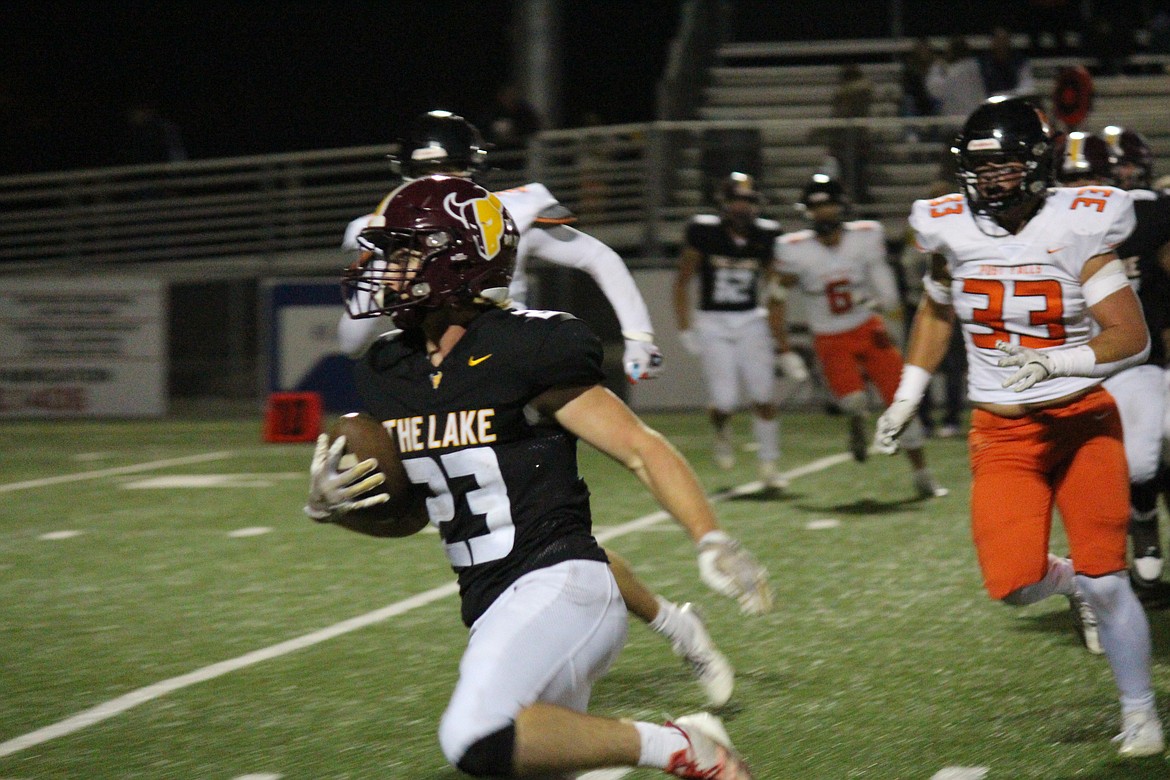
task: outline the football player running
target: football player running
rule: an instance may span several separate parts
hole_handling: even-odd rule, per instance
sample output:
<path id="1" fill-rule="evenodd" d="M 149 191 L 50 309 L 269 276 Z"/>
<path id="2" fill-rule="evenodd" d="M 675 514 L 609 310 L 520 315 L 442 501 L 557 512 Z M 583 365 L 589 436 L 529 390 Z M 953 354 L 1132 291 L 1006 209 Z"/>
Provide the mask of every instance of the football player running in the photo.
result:
<path id="1" fill-rule="evenodd" d="M 1141 301 L 1151 339 L 1150 356 L 1144 364 L 1119 372 L 1103 383 L 1117 402 L 1125 435 L 1126 454 L 1130 472 L 1131 513 L 1129 531 L 1132 548 L 1132 574 L 1141 597 L 1164 602 L 1167 595 L 1161 581 L 1163 562 L 1157 505 L 1159 467 L 1163 452 L 1167 355 L 1164 334 L 1170 326 L 1170 196 L 1152 191 L 1152 152 L 1144 137 L 1132 130 L 1110 125 L 1103 130 L 1101 137 L 1087 137 L 1090 161 L 1073 166 L 1090 174 L 1082 183 L 1111 183 L 1131 193 L 1137 225 L 1132 233 L 1116 250 Z"/>
<path id="2" fill-rule="evenodd" d="M 632 383 L 660 375 L 663 359 L 654 343 L 648 310 L 620 256 L 602 242 L 571 227 L 573 213 L 559 203 L 542 184 L 532 183 L 495 194 L 515 221 L 520 235 L 515 268 L 507 292 L 513 308 L 524 309 L 527 291 L 524 263 L 533 256 L 588 272 L 595 279 L 613 307 L 622 326 L 625 345 L 623 360 L 627 378 Z M 699 612 L 690 603 L 676 604 L 653 592 L 636 576 L 627 560 L 608 549 L 610 561 L 629 611 L 670 642 L 673 651 L 686 662 L 712 707 L 721 707 L 730 699 L 734 685 L 734 668 L 715 645 Z M 407 181 L 437 172 L 471 179 L 486 167 L 487 151 L 477 128 L 464 118 L 447 111 L 435 110 L 416 117 L 399 153 L 392 161 L 396 171 Z M 359 359 L 378 337 L 393 335 L 397 329 L 389 317 L 351 317 L 348 311 L 341 316 L 338 337 L 345 353 Z M 379 248 L 358 243 L 371 215 L 364 215 L 348 223 L 342 249 L 364 253 L 380 254 Z M 362 309 L 364 290 L 354 292 L 357 308 Z"/>
<path id="3" fill-rule="evenodd" d="M 825 174 L 814 174 L 803 190 L 800 205 L 812 228 L 784 234 L 774 242 L 775 269 L 781 286 L 798 288 L 806 300 L 809 329 L 814 335 L 813 345 L 829 387 L 838 405 L 848 416 L 849 448 L 855 460 L 865 462 L 868 452 L 866 433 L 869 425 L 866 380 L 876 385 L 886 405 L 892 402 L 903 366 L 902 354 L 889 335 L 879 312 L 893 312 L 901 306 L 895 280 L 886 258 L 884 232 L 879 222 L 867 220 L 845 221 L 849 203 L 842 184 Z M 912 483 L 919 498 L 943 497 L 948 491 L 936 483 L 927 466 L 924 447 L 925 432 L 917 417 L 907 426 L 902 443 L 912 467 Z"/>
<path id="4" fill-rule="evenodd" d="M 719 468 L 730 469 L 735 465 L 735 447 L 729 423 L 738 405 L 741 381 L 751 402 L 752 426 L 757 445 L 758 473 L 766 489 L 786 489 L 787 481 L 776 465 L 779 457 L 779 426 L 774 395 L 776 351 L 785 374 L 800 382 L 808 377 L 807 369 L 799 355 L 790 349 L 783 323 L 783 289 L 766 284 L 772 243 L 781 230 L 777 222 L 759 217 L 761 198 L 752 176 L 735 171 L 720 184 L 718 195 L 720 215 L 696 214 L 689 222 L 674 284 L 674 307 L 679 337 L 686 349 L 700 357 L 709 397 L 709 417 L 714 429 L 714 459 Z M 696 275 L 700 284 L 697 309 L 692 311 L 689 291 Z M 759 302 L 764 296 L 767 309 Z"/>
<path id="5" fill-rule="evenodd" d="M 702 541 L 700 570 L 708 584 L 742 600 L 771 601 L 766 574 L 754 558 L 719 529 L 713 510 L 690 466 L 663 437 L 643 424 L 602 382 L 601 344 L 584 323 L 565 313 L 505 309 L 520 232 L 498 198 L 466 178 L 438 175 L 407 181 L 384 200 L 361 233 L 361 241 L 381 251 L 367 253 L 346 271 L 344 283 L 360 292 L 348 298 L 354 317 L 387 315 L 399 333 L 375 341 L 358 364 L 354 378 L 367 409 L 396 436 L 407 476 L 426 493 L 426 519 L 436 527 L 460 585 L 462 619 L 471 630 L 454 692 L 439 725 L 439 742 L 450 763 L 469 775 L 491 777 L 566 777 L 577 771 L 610 766 L 654 766 L 678 777 L 713 780 L 744 780 L 752 776 L 716 717 L 702 713 L 662 724 L 595 717 L 585 714 L 592 686 L 618 655 L 626 639 L 626 608 L 603 551 L 592 535 L 588 488 L 577 472 L 576 440 L 583 439 L 630 469 L 669 513 Z M 377 524 L 348 519 L 341 499 L 320 518 L 357 531 L 378 534 Z M 321 483 L 336 486 L 339 474 L 329 474 Z"/>
<path id="6" fill-rule="evenodd" d="M 612 307 L 622 329 L 624 344 L 623 364 L 628 381 L 632 383 L 660 376 L 664 358 L 654 343 L 653 329 L 647 308 L 624 262 L 616 252 L 596 238 L 570 227 L 576 216 L 556 199 L 543 184 L 532 182 L 516 188 L 495 193 L 515 219 L 521 238 L 516 269 L 508 292 L 516 309 L 526 306 L 528 287 L 525 265 L 530 257 L 537 257 L 552 263 L 584 271 L 594 279 Z M 478 129 L 464 118 L 447 111 L 437 110 L 416 117 L 402 148 L 392 163 L 404 180 L 434 173 L 447 173 L 472 178 L 486 167 L 487 150 Z M 338 330 L 342 350 L 353 358 L 361 355 L 372 341 L 386 330 L 380 320 L 356 320 L 343 316 Z M 341 244 L 345 251 L 360 251 L 357 238 L 370 215 L 351 220 Z"/>
<path id="7" fill-rule="evenodd" d="M 1110 187 L 1054 188 L 1057 166 L 1052 135 L 1046 117 L 1026 99 L 994 97 L 971 113 L 955 143 L 961 194 L 914 202 L 910 222 L 922 251 L 933 253 L 924 299 L 912 326 L 907 362 L 894 400 L 878 421 L 875 444 L 884 452 L 894 452 L 948 343 L 956 318 L 962 326 L 969 365 L 968 392 L 974 407 L 970 437 L 973 537 L 987 593 L 1009 605 L 1027 605 L 1059 593 L 1086 607 L 1073 613 L 1096 621 L 1096 636 L 1109 662 L 1121 698 L 1121 731 L 1115 739 L 1122 758 L 1157 755 L 1166 749 L 1151 680 L 1151 638 L 1146 616 L 1127 575 L 1128 478 L 1120 417 L 1112 396 L 1100 386 L 1105 377 L 1146 360 L 1149 338 L 1140 305 L 1114 249 L 1134 230 L 1133 204 L 1128 192 Z M 1052 556 L 1048 549 L 1053 504 L 1060 510 L 1072 559 Z"/>

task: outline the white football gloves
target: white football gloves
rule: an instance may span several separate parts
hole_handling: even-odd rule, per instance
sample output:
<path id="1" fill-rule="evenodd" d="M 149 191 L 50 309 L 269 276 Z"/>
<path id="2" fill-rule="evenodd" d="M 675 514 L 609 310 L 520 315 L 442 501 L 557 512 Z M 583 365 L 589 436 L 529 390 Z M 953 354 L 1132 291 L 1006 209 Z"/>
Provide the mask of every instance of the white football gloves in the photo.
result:
<path id="1" fill-rule="evenodd" d="M 874 449 L 881 454 L 892 455 L 898 451 L 898 438 L 913 420 L 915 416 L 919 405 L 918 401 L 907 399 L 895 399 L 878 419 L 874 440 Z"/>
<path id="2" fill-rule="evenodd" d="M 321 434 L 318 438 L 310 469 L 310 488 L 308 501 L 303 510 L 308 517 L 319 522 L 328 522 L 338 515 L 384 503 L 390 498 L 387 493 L 379 493 L 360 499 L 356 498 L 384 483 L 385 476 L 378 468 L 378 461 L 372 458 L 343 467 L 346 438 L 340 435 L 330 444 L 328 434 Z M 351 455 L 348 460 L 356 460 Z"/>
<path id="3" fill-rule="evenodd" d="M 627 338 L 624 342 L 623 364 L 628 381 L 633 385 L 642 380 L 657 378 L 662 373 L 664 360 L 660 350 L 651 342 L 638 339 L 631 339 Z"/>
<path id="4" fill-rule="evenodd" d="M 776 362 L 784 376 L 798 383 L 802 383 L 808 380 L 810 375 L 807 365 L 800 354 L 793 350 L 790 350 L 785 352 L 781 352 L 776 355 Z"/>
<path id="5" fill-rule="evenodd" d="M 701 346 L 699 337 L 692 329 L 678 331 L 678 337 L 684 348 L 688 352 L 694 355 L 699 355 L 701 352 Z"/>
<path id="6" fill-rule="evenodd" d="M 743 612 L 749 614 L 762 614 L 772 609 L 773 593 L 767 578 L 767 572 L 748 551 L 722 531 L 713 531 L 706 534 L 699 542 L 698 564 L 701 578 L 706 585 L 721 595 L 737 599 Z"/>
<path id="7" fill-rule="evenodd" d="M 996 343 L 996 348 L 1005 353 L 1006 357 L 1000 359 L 998 363 L 999 367 L 1021 367 L 1017 371 L 1002 382 L 1002 387 L 1011 389 L 1018 393 L 1058 374 L 1051 355 L 1033 349 L 1000 341 Z"/>

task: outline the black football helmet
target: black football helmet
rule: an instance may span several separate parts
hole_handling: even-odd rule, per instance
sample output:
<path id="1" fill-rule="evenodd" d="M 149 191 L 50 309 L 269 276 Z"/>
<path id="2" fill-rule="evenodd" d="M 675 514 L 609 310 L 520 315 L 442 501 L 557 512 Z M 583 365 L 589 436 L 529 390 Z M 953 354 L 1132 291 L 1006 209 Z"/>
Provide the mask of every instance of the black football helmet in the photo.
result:
<path id="1" fill-rule="evenodd" d="M 1104 139 L 1097 135 L 1078 131 L 1074 131 L 1063 137 L 1058 145 L 1064 147 L 1061 156 L 1062 161 L 1059 179 L 1063 184 L 1090 179 L 1100 183 L 1109 183 L 1111 179 L 1111 169 L 1107 144 Z"/>
<path id="2" fill-rule="evenodd" d="M 812 228 L 819 236 L 827 236 L 834 233 L 843 225 L 845 216 L 849 209 L 850 202 L 843 185 L 837 180 L 824 173 L 818 173 L 813 175 L 803 189 L 797 208 L 810 219 Z M 834 204 L 841 207 L 835 210 L 826 211 L 822 209 L 814 217 L 813 210 L 825 204 Z"/>
<path id="3" fill-rule="evenodd" d="M 356 319 L 388 314 L 398 328 L 405 330 L 419 326 L 427 313 L 441 308 L 467 304 L 499 305 L 507 300 L 520 236 L 513 220 L 496 196 L 465 177 L 433 175 L 407 181 L 384 198 L 358 239 L 368 251 L 343 271 L 342 285 L 350 315 Z"/>
<path id="4" fill-rule="evenodd" d="M 471 176 L 485 169 L 488 144 L 484 142 L 478 129 L 463 117 L 444 110 L 433 110 L 417 117 L 412 124 L 408 137 L 402 140 L 398 154 L 391 156 L 391 164 L 397 174 L 408 180 L 436 173 L 445 173 L 466 176 Z"/>
<path id="5" fill-rule="evenodd" d="M 1152 187 L 1153 165 L 1153 154 L 1149 145 L 1142 135 L 1133 130 L 1109 125 L 1103 130 L 1104 139 L 1109 151 L 1109 162 L 1112 177 L 1118 186 L 1125 190 L 1147 188 Z"/>
<path id="6" fill-rule="evenodd" d="M 721 205 L 734 200 L 745 200 L 757 204 L 762 203 L 763 199 L 762 195 L 756 187 L 755 178 L 749 174 L 741 172 L 732 172 L 721 182 L 718 192 L 718 198 Z"/>
<path id="7" fill-rule="evenodd" d="M 1048 189 L 1055 185 L 1056 169 L 1055 144 L 1047 118 L 1033 103 L 1021 98 L 996 96 L 983 103 L 970 115 L 956 139 L 951 151 L 956 156 L 960 189 L 965 195 L 974 213 L 994 217 L 1022 203 L 1041 200 L 1047 196 Z M 996 171 L 986 166 L 1020 163 L 1023 171 Z"/>
<path id="8" fill-rule="evenodd" d="M 849 200 L 843 185 L 837 180 L 824 173 L 818 173 L 813 175 L 803 189 L 799 203 L 800 210 L 806 211 L 814 206 L 826 203 L 835 203 L 846 208 L 849 204 Z"/>

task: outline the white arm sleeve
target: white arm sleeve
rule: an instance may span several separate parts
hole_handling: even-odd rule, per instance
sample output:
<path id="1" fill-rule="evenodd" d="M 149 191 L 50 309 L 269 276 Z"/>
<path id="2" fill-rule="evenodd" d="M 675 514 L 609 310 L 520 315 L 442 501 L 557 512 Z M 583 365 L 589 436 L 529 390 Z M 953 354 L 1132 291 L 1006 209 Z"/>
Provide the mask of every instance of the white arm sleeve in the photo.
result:
<path id="1" fill-rule="evenodd" d="M 532 255 L 553 263 L 585 271 L 594 279 L 614 310 L 623 332 L 654 333 L 647 307 L 625 264 L 617 253 L 599 240 L 568 226 L 559 225 L 547 228 L 535 227 L 526 232 L 524 238 L 530 242 Z"/>

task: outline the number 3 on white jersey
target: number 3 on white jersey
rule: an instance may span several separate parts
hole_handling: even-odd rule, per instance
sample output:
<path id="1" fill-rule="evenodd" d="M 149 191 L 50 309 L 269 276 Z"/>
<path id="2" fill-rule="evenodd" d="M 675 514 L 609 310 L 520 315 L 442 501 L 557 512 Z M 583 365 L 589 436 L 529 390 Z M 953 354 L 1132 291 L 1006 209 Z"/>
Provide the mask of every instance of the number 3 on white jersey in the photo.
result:
<path id="1" fill-rule="evenodd" d="M 509 498 L 495 451 L 489 447 L 477 447 L 442 454 L 437 461 L 429 456 L 403 460 L 404 469 L 413 484 L 427 485 L 433 496 L 425 501 L 431 524 L 439 529 L 448 558 L 453 566 L 464 567 L 505 558 L 513 549 L 515 533 Z M 448 480 L 458 477 L 472 477 L 478 487 L 466 493 L 465 497 L 471 513 L 484 517 L 487 533 L 463 539 L 450 538 L 448 529 L 443 526 L 455 519 L 455 502 Z"/>

